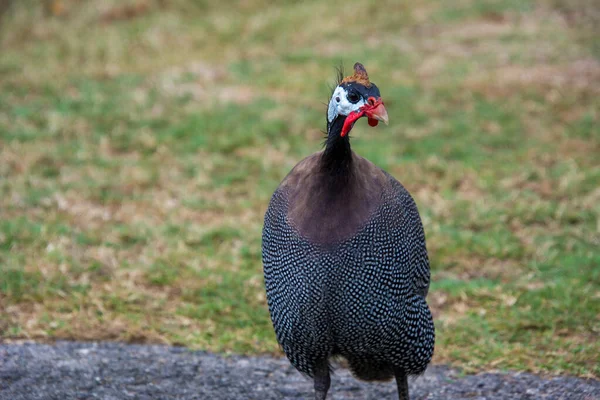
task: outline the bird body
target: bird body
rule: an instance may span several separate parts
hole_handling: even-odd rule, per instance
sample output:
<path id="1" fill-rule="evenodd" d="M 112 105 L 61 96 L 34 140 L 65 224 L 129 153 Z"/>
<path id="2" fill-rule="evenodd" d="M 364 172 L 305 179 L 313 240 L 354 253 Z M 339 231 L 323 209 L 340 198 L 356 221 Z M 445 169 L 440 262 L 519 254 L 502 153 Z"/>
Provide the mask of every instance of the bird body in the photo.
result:
<path id="1" fill-rule="evenodd" d="M 429 266 L 423 229 L 415 202 L 403 186 L 387 173 L 351 150 L 347 133 L 342 135 L 353 112 L 362 113 L 375 121 L 388 119 L 382 104 L 377 99 L 379 90 L 367 80 L 350 82 L 365 89 L 363 104 L 344 115 L 328 113 L 328 138 L 325 150 L 304 158 L 284 179 L 273 195 L 266 214 L 263 232 L 263 258 L 265 282 L 270 313 L 278 341 L 292 364 L 301 372 L 315 379 L 316 399 L 324 399 L 329 387 L 329 358 L 337 356 L 345 357 L 354 376 L 364 380 L 385 380 L 395 376 L 398 382 L 401 398 L 408 398 L 406 375 L 423 373 L 432 356 L 434 344 L 434 327 L 431 314 L 425 300 L 429 286 Z M 341 103 L 340 92 L 335 90 L 331 102 Z M 366 70 L 355 65 L 355 76 Z"/>

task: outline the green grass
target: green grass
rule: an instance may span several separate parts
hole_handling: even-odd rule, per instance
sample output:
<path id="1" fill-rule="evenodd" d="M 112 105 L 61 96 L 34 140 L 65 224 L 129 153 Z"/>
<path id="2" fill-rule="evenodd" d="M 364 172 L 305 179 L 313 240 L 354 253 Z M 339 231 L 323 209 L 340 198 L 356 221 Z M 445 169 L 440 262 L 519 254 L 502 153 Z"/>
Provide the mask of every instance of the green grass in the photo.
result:
<path id="1" fill-rule="evenodd" d="M 381 90 L 392 123 L 374 130 L 358 123 L 353 132 L 353 149 L 394 174 L 413 193 L 423 218 L 433 268 L 429 302 L 435 314 L 437 337 L 435 363 L 448 363 L 466 370 L 509 369 L 599 377 L 600 291 L 600 162 L 600 63 L 592 29 L 597 13 L 587 0 L 577 0 L 591 11 L 582 13 L 568 1 L 465 0 L 452 5 L 438 0 L 405 3 L 382 1 L 371 7 L 359 2 L 244 2 L 238 13 L 215 2 L 151 1 L 137 14 L 120 20 L 119 7 L 136 2 L 63 1 L 64 15 L 44 18 L 35 1 L 18 2 L 2 19 L 0 37 L 0 340 L 35 339 L 115 340 L 176 344 L 222 352 L 279 353 L 266 308 L 260 254 L 262 217 L 274 188 L 299 159 L 321 148 L 325 126 L 324 109 L 336 65 L 362 61 Z"/>

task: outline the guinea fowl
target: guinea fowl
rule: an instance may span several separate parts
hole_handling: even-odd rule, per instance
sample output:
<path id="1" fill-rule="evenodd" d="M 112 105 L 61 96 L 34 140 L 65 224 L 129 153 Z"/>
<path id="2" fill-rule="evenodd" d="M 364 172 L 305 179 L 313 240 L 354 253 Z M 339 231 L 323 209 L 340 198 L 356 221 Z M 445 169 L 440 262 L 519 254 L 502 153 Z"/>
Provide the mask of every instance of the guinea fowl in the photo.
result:
<path id="1" fill-rule="evenodd" d="M 358 119 L 366 115 L 370 126 L 376 126 L 380 120 L 387 124 L 388 117 L 377 86 L 370 82 L 364 66 L 356 62 L 353 75 L 342 79 L 341 73 L 328 106 L 327 115 L 327 138 L 324 150 L 307 157 L 295 166 L 275 191 L 265 216 L 262 245 L 265 283 L 270 314 L 278 341 L 292 365 L 302 373 L 314 379 L 315 399 L 324 400 L 330 387 L 330 358 L 345 357 L 353 375 L 359 379 L 370 381 L 396 379 L 400 399 L 409 399 L 407 376 L 422 374 L 432 358 L 434 346 L 434 325 L 426 299 L 430 279 L 429 264 L 423 228 L 415 202 L 405 188 L 389 174 L 353 152 L 350 146 L 349 133 Z"/>

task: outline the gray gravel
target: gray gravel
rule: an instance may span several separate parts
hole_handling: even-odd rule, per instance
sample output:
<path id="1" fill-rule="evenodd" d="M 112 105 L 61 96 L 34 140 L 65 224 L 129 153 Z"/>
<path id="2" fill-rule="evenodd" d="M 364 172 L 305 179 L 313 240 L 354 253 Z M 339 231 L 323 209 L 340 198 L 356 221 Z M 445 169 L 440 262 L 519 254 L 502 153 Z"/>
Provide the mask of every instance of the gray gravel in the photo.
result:
<path id="1" fill-rule="evenodd" d="M 60 342 L 54 345 L 32 344 L 0 344 L 0 400 L 59 400 L 184 399 L 258 399 L 262 400 L 287 399 L 310 399 L 312 395 L 312 383 L 294 370 L 285 359 L 266 357 L 221 356 L 174 347 L 134 345 L 115 343 L 84 343 Z M 412 399 L 444 400 L 453 399 L 485 400 L 508 399 L 600 399 L 600 382 L 569 377 L 543 378 L 524 373 L 486 373 L 462 377 L 454 370 L 443 366 L 431 366 L 424 375 L 409 381 Z M 370 384 L 354 380 L 345 369 L 338 369 L 333 377 L 329 399 L 397 399 L 393 382 Z"/>

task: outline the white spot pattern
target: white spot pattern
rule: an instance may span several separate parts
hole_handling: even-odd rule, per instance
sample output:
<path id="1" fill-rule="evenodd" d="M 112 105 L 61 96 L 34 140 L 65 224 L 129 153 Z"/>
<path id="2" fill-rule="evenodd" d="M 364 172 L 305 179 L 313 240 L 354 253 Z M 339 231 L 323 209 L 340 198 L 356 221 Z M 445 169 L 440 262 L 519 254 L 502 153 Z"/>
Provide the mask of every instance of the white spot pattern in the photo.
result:
<path id="1" fill-rule="evenodd" d="M 394 368 L 401 368 L 408 374 L 421 374 L 433 356 L 435 334 L 432 317 L 425 299 L 429 287 L 430 273 L 424 233 L 416 204 L 404 187 L 386 172 L 391 185 L 382 193 L 381 205 L 370 220 L 355 236 L 340 243 L 327 247 L 304 239 L 290 225 L 287 219 L 288 198 L 285 189 L 277 189 L 273 196 L 266 214 L 263 232 L 263 255 L 264 273 L 269 309 L 278 340 L 291 363 L 302 373 L 313 376 L 316 369 L 332 356 L 340 355 L 346 358 L 354 374 L 361 379 L 372 380 L 392 378 Z"/>

